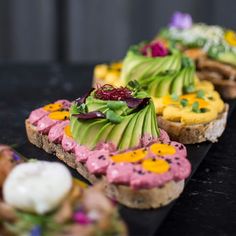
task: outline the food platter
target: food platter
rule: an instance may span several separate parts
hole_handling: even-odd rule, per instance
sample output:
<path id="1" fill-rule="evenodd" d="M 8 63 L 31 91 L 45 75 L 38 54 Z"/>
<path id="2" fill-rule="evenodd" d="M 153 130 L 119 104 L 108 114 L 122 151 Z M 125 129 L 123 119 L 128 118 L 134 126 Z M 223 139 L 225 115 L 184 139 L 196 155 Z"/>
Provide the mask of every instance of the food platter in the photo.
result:
<path id="1" fill-rule="evenodd" d="M 140 235 L 146 235 L 150 236 L 154 235 L 174 205 L 177 200 L 164 207 L 158 209 L 152 210 L 141 210 L 131 209 L 123 206 L 119 206 L 121 215 L 124 219 L 128 226 L 129 231 L 131 236 Z M 205 143 L 187 145 L 188 157 L 192 165 L 192 171 L 191 175 L 186 182 L 193 176 L 197 169 L 200 164 L 206 156 L 213 144 L 209 142 L 203 142 Z M 22 154 L 27 157 L 35 157 L 40 160 L 55 161 L 59 161 L 55 156 L 48 154 L 42 150 L 34 146 L 28 142 L 27 142 L 15 149 Z M 236 104 L 234 101 L 227 101 L 230 105 L 229 118 Z M 75 177 L 85 181 L 82 176 L 81 176 L 74 170 L 70 168 L 70 170 Z"/>

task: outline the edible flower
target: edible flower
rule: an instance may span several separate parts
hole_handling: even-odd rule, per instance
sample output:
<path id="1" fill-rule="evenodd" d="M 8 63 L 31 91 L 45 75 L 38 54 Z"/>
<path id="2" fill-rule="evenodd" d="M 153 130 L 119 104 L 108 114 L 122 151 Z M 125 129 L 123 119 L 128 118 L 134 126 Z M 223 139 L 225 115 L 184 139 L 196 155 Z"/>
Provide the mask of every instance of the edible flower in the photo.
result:
<path id="1" fill-rule="evenodd" d="M 164 56 L 168 55 L 168 50 L 161 41 L 157 40 L 159 41 L 150 42 L 152 43 L 145 45 L 142 49 L 141 47 L 141 52 L 144 56 L 153 57 L 166 57 Z"/>
<path id="2" fill-rule="evenodd" d="M 33 227 L 30 233 L 30 236 L 41 236 L 42 234 L 42 230 L 40 226 L 38 225 L 37 225 Z"/>
<path id="3" fill-rule="evenodd" d="M 225 34 L 225 39 L 228 43 L 229 44 L 232 46 L 236 46 L 236 32 L 232 31 L 233 30 L 228 30 Z"/>
<path id="4" fill-rule="evenodd" d="M 91 223 L 91 221 L 86 214 L 86 213 L 80 210 L 80 211 L 75 212 L 73 216 L 74 221 L 82 225 L 86 225 L 90 223 Z"/>
<path id="5" fill-rule="evenodd" d="M 177 11 L 172 15 L 171 21 L 169 25 L 169 27 L 173 28 L 182 29 L 187 29 L 191 27 L 192 25 L 192 18 L 190 14 L 184 13 Z"/>

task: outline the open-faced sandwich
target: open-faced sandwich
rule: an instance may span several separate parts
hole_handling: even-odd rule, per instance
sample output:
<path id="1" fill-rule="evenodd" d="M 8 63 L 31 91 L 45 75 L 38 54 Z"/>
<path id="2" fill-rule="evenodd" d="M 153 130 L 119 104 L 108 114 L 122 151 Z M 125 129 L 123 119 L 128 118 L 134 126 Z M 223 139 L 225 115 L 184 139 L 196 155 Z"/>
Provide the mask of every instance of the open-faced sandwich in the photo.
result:
<path id="1" fill-rule="evenodd" d="M 228 105 L 223 102 L 211 83 L 205 80 L 200 81 L 195 73 L 195 66 L 192 60 L 185 56 L 178 50 L 158 40 L 147 43 L 143 43 L 131 47 L 124 59 L 120 77 L 116 69 L 116 76 L 111 80 L 107 81 L 105 71 L 102 78 L 97 78 L 101 73 L 103 65 L 99 65 L 95 68 L 94 79 L 95 83 L 112 83 L 113 85 L 120 84 L 130 85 L 145 91 L 152 97 L 158 118 L 159 127 L 164 129 L 169 134 L 171 138 L 184 144 L 199 143 L 208 140 L 214 142 L 220 137 L 225 128 L 228 109 Z M 111 65 L 108 73 L 115 71 Z"/>
<path id="2" fill-rule="evenodd" d="M 181 50 L 188 56 L 195 60 L 196 63 L 197 73 L 200 79 L 205 79 L 211 81 L 219 92 L 226 98 L 236 98 L 236 33 L 232 30 L 217 26 L 212 26 L 201 23 L 192 23 L 192 19 L 190 15 L 179 12 L 176 12 L 173 16 L 168 28 L 163 29 L 158 37 L 166 40 L 170 43 L 173 44 Z"/>
<path id="3" fill-rule="evenodd" d="M 22 160 L 22 158 L 9 147 L 4 145 L 0 145 L 0 236 L 22 236 L 26 235 L 33 236 L 74 236 L 79 235 L 83 236 L 102 235 L 127 235 L 125 225 L 120 219 L 116 208 L 112 202 L 106 198 L 99 185 L 89 188 L 85 188 L 86 185 L 79 181 L 72 178 L 71 174 L 64 165 L 59 163 L 34 160 L 28 161 Z"/>
<path id="4" fill-rule="evenodd" d="M 142 209 L 147 208 L 156 208 L 167 204 L 178 197 L 183 190 L 185 179 L 189 176 L 191 169 L 190 163 L 187 159 L 187 154 L 185 146 L 177 142 L 170 141 L 168 134 L 165 131 L 158 128 L 154 105 L 151 99 L 147 97 L 145 92 L 125 87 L 120 87 L 116 88 L 110 85 L 106 85 L 91 90 L 84 96 L 74 101 L 68 111 L 68 102 L 61 100 L 38 109 L 31 112 L 29 119 L 26 120 L 26 128 L 28 137 L 30 142 L 50 153 L 52 153 L 69 165 L 74 168 L 84 177 L 92 183 L 101 180 L 105 186 L 107 195 L 113 199 L 129 207 Z"/>

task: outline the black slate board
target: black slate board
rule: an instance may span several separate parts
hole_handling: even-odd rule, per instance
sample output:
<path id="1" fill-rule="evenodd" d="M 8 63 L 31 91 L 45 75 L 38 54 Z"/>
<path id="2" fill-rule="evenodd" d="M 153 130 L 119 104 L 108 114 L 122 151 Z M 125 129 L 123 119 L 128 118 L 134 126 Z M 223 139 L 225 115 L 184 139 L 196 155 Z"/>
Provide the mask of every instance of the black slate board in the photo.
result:
<path id="1" fill-rule="evenodd" d="M 87 90 L 91 82 L 90 78 L 92 74 L 92 66 L 64 66 L 53 64 L 48 65 L 33 65 L 29 66 L 15 65 L 0 65 L 0 133 L 0 143 L 13 144 L 18 144 L 17 150 L 29 158 L 36 158 L 54 161 L 58 161 L 56 158 L 35 147 L 27 142 L 24 129 L 24 120 L 28 115 L 31 110 L 51 101 L 61 98 L 73 99 L 79 96 Z M 154 235 L 159 226 L 168 214 L 175 203 L 175 202 L 167 206 L 156 210 L 152 210 L 142 211 L 129 209 L 124 207 L 120 207 L 120 211 L 122 215 L 127 223 L 130 230 L 130 234 L 135 236 L 140 235 Z M 207 142 L 199 145 L 188 145 L 189 158 L 192 164 L 193 170 L 193 174 L 213 144 Z M 235 106 L 235 102 L 230 102 L 231 110 Z M 229 140 L 232 147 L 235 141 Z M 76 172 L 72 170 L 72 173 L 77 176 Z M 209 215 L 206 211 L 205 216 Z M 180 231 L 180 228 L 175 230 Z M 203 233 L 203 231 L 198 231 Z"/>

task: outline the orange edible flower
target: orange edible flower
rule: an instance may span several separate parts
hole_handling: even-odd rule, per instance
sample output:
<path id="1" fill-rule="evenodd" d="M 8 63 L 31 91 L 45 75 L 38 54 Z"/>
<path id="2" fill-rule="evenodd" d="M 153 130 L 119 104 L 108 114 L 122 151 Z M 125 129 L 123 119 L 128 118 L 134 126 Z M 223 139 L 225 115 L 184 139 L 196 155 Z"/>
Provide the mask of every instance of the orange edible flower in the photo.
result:
<path id="1" fill-rule="evenodd" d="M 142 148 L 143 149 L 138 149 L 136 150 L 123 153 L 118 154 L 113 156 L 112 157 L 111 159 L 115 162 L 127 162 L 134 163 L 140 161 L 147 155 L 147 151 L 146 150 Z"/>
<path id="2" fill-rule="evenodd" d="M 62 108 L 62 104 L 58 103 L 53 103 L 55 104 L 49 104 L 44 106 L 43 109 L 49 112 L 54 112 L 60 110 Z"/>
<path id="3" fill-rule="evenodd" d="M 156 143 L 150 146 L 150 148 L 151 152 L 157 155 L 162 156 L 168 155 L 172 155 L 176 153 L 176 149 L 172 146 L 167 144 Z"/>
<path id="4" fill-rule="evenodd" d="M 67 125 L 64 129 L 65 134 L 69 137 L 72 137 L 72 134 L 70 129 L 70 125 Z"/>
<path id="5" fill-rule="evenodd" d="M 69 112 L 67 111 L 55 111 L 57 112 L 53 112 L 48 115 L 49 118 L 56 120 L 65 120 L 69 118 Z"/>
<path id="6" fill-rule="evenodd" d="M 145 170 L 159 174 L 162 174 L 168 171 L 170 167 L 168 163 L 168 162 L 163 159 L 148 159 L 143 161 L 142 166 Z"/>

